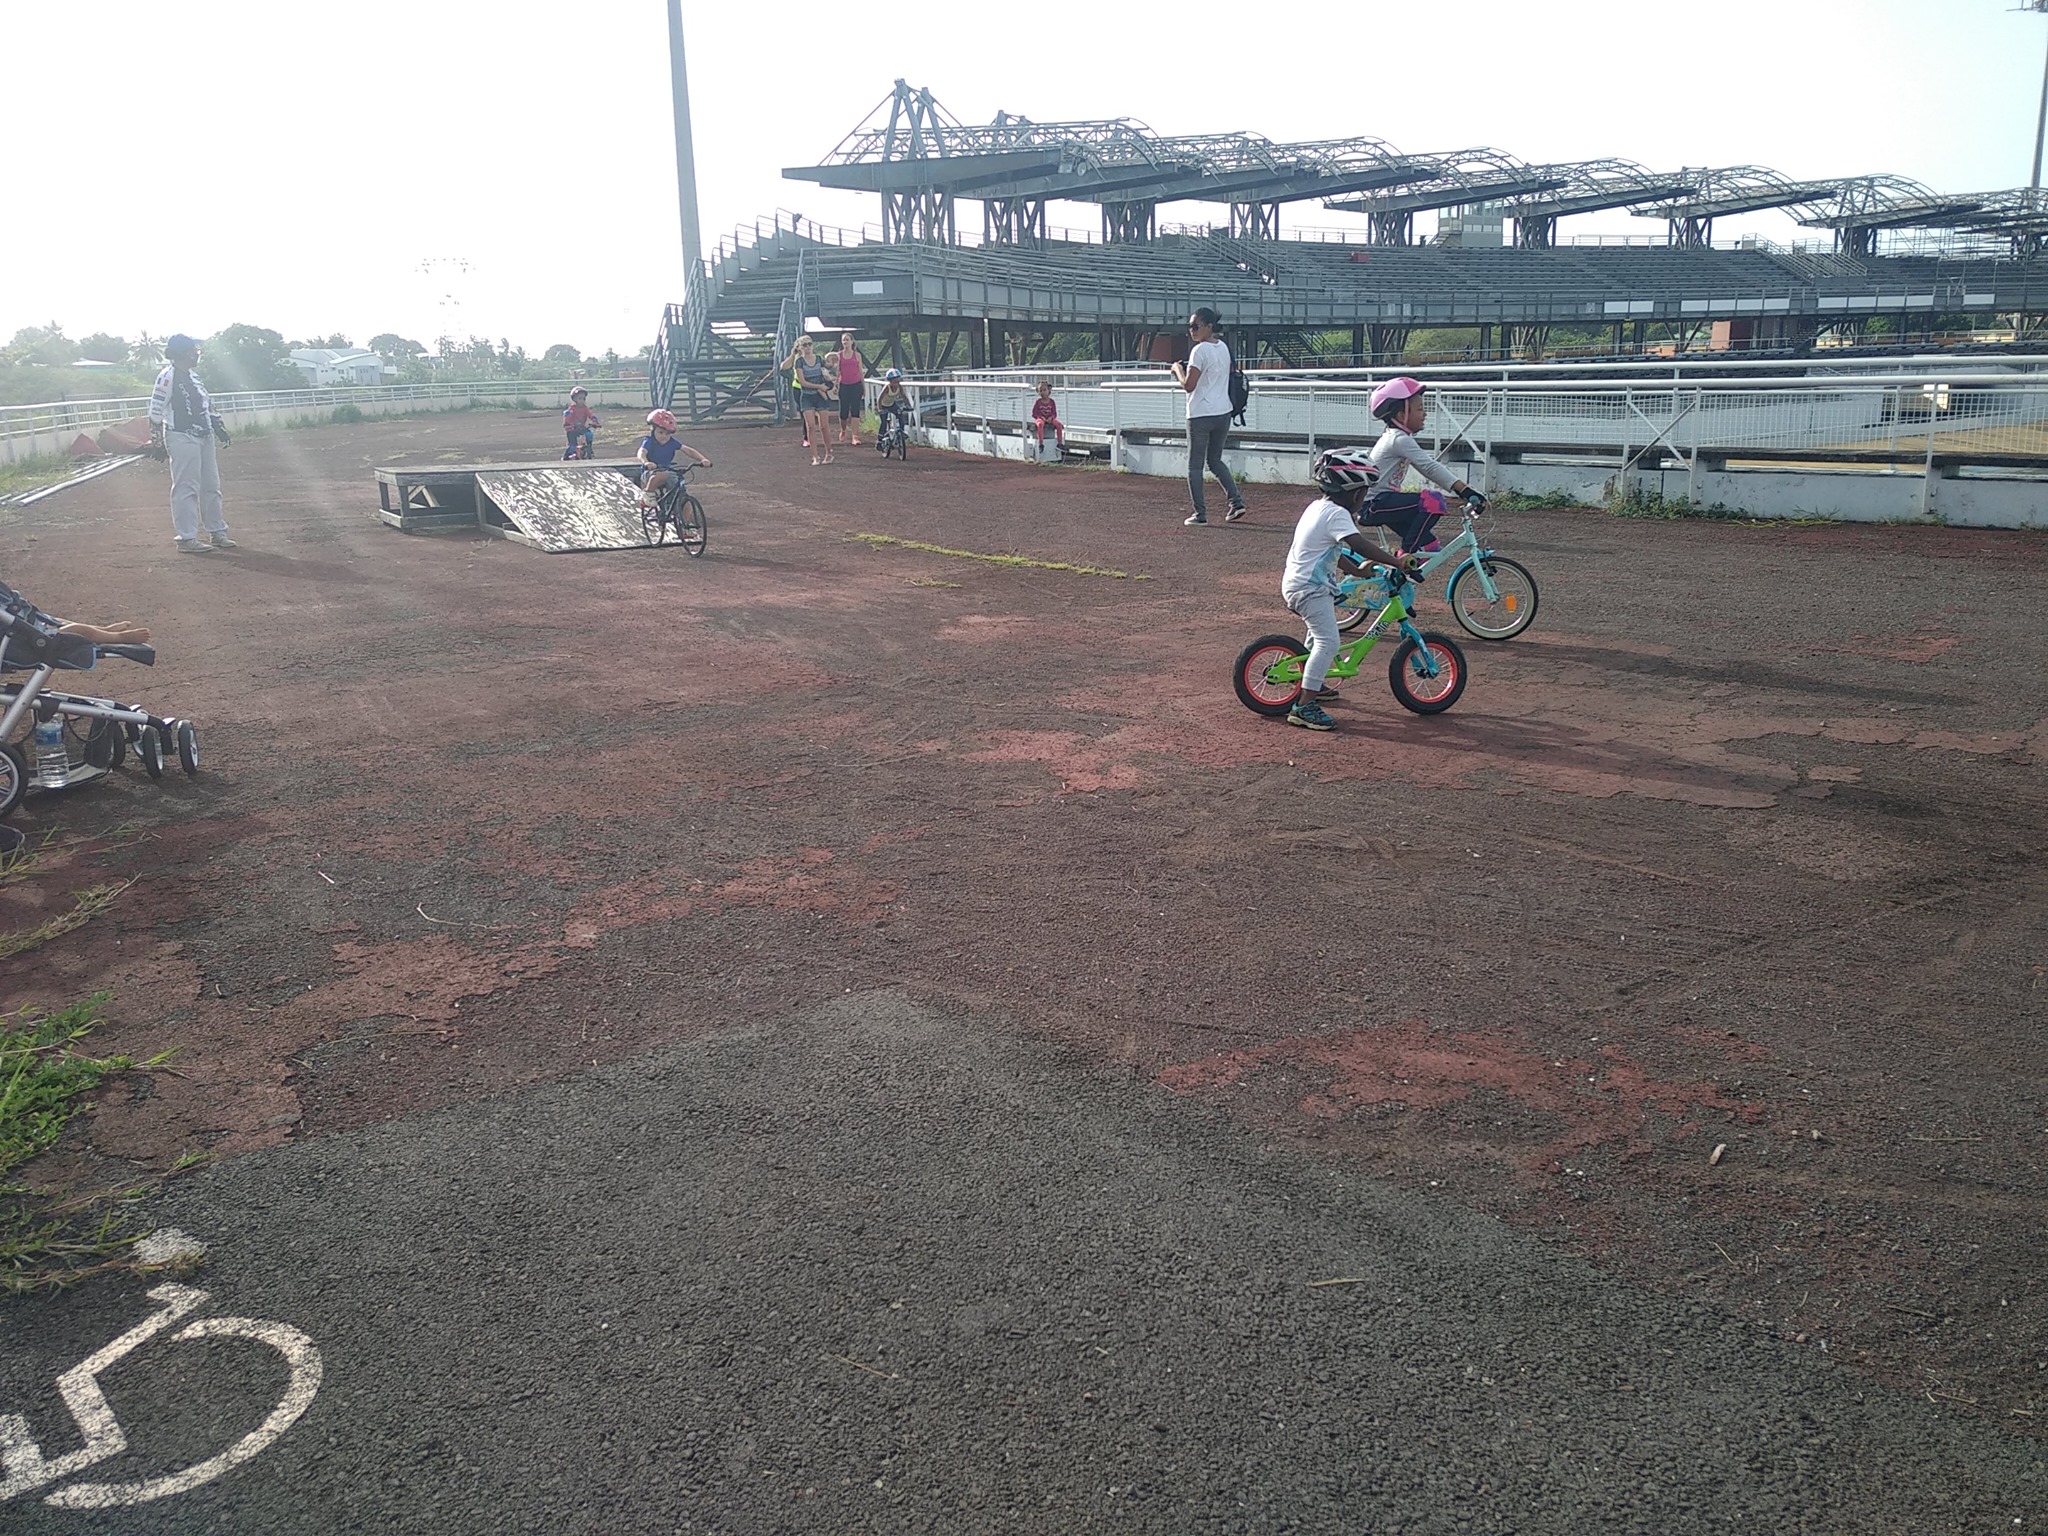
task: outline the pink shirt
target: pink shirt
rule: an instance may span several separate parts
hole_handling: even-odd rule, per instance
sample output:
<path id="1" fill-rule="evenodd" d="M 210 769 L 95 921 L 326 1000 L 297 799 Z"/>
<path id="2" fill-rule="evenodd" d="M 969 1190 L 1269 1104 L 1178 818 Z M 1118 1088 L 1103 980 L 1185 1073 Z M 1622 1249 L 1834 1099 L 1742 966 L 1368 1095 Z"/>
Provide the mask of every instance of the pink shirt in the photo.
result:
<path id="1" fill-rule="evenodd" d="M 839 364 L 839 380 L 842 385 L 859 383 L 864 378 L 864 369 L 861 359 L 856 355 L 842 355 Z"/>

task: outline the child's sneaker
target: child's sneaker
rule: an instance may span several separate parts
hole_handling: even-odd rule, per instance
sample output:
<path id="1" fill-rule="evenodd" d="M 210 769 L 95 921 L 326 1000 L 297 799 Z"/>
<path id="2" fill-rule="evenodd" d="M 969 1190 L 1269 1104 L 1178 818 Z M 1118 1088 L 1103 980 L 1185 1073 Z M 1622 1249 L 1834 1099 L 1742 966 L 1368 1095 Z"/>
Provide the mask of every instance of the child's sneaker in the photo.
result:
<path id="1" fill-rule="evenodd" d="M 1336 723 L 1319 704 L 1312 699 L 1305 699 L 1292 706 L 1287 717 L 1287 724 L 1317 731 L 1330 731 L 1336 729 Z"/>
<path id="2" fill-rule="evenodd" d="M 1305 690 L 1302 696 L 1305 700 L 1318 704 L 1339 702 L 1341 696 L 1338 689 L 1326 685 L 1316 690 Z"/>

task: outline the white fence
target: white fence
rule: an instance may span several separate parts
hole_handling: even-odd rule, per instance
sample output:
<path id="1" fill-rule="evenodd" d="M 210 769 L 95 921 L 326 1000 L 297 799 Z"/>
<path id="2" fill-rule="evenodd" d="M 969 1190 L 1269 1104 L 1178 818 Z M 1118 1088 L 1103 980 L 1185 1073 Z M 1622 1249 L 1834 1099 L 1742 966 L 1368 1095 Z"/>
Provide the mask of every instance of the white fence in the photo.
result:
<path id="1" fill-rule="evenodd" d="M 1631 488 L 1768 515 L 1821 511 L 1834 516 L 1883 515 L 2025 525 L 2048 524 L 2048 374 L 1945 372 L 1931 376 L 1747 377 L 1737 373 L 1669 381 L 1605 377 L 1432 379 L 1424 444 L 1482 489 L 1561 490 L 1577 496 Z M 923 386 L 923 419 L 935 426 L 942 399 L 950 430 L 930 432 L 932 442 L 999 454 L 1028 418 L 1038 379 L 1048 379 L 1070 443 L 1106 448 L 1112 466 L 1146 473 L 1181 474 L 1178 444 L 1185 430 L 1185 394 L 1159 370 L 1053 370 L 959 374 Z M 1307 483 L 1307 458 L 1321 446 L 1372 443 L 1382 430 L 1368 410 L 1374 380 L 1254 373 L 1245 424 L 1233 429 L 1232 460 L 1253 478 Z"/>
<path id="2" fill-rule="evenodd" d="M 567 390 L 580 382 L 590 393 L 593 405 L 644 409 L 648 390 L 645 379 L 533 379 L 443 382 L 218 393 L 212 396 L 216 409 L 233 425 L 278 422 L 353 405 L 367 417 L 490 406 L 509 407 L 524 399 L 540 407 L 566 405 Z M 66 454 L 75 438 L 147 414 L 148 396 L 140 396 L 0 406 L 0 462 Z"/>

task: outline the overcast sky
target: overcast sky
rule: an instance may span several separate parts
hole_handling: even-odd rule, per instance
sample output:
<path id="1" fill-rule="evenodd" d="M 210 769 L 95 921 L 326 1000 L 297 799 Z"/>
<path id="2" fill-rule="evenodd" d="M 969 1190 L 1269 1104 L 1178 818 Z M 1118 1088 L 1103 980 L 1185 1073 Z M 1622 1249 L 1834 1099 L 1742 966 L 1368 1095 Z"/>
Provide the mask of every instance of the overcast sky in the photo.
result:
<path id="1" fill-rule="evenodd" d="M 55 319 L 71 333 L 211 332 L 238 321 L 309 333 L 504 336 L 536 353 L 553 342 L 630 352 L 647 342 L 680 280 L 664 0 L 355 0 L 315 7 L 260 0 L 76 0 L 7 6 L 0 136 L 15 156 L 11 226 L 0 252 L 0 335 Z M 1953 192 L 2023 186 L 2029 178 L 2048 17 L 2015 13 L 2016 0 L 1474 0 L 1363 4 L 1299 0 L 1029 5 L 684 1 L 705 241 L 779 207 L 850 227 L 878 219 L 876 202 L 781 179 L 782 167 L 817 162 L 904 76 L 970 124 L 1004 109 L 1040 120 L 1129 116 L 1176 135 L 1250 129 L 1277 140 L 1371 134 L 1413 151 L 1492 145 L 1537 162 L 1624 156 L 1654 166 L 1764 164 L 1799 178 L 1892 171 Z M 1617 214 L 1567 221 L 1563 233 L 1659 232 L 1662 225 Z M 1331 228 L 1358 221 L 1308 205 L 1288 217 Z M 1764 215 L 1716 230 L 1795 233 Z M 1180 204 L 1161 216 L 1198 222 L 1221 212 Z M 1090 209 L 1055 206 L 1054 223 L 1086 224 Z"/>

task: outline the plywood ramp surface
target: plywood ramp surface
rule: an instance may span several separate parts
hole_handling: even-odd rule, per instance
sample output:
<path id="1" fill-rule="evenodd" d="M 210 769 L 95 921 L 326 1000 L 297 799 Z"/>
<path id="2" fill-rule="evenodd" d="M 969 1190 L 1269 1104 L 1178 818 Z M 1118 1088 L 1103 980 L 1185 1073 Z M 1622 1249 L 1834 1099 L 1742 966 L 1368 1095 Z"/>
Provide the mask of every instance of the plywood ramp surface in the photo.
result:
<path id="1" fill-rule="evenodd" d="M 559 469 L 479 470 L 475 476 L 479 489 L 529 543 L 548 552 L 640 548 L 646 545 L 635 486 L 615 470 L 564 467 Z"/>

